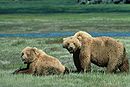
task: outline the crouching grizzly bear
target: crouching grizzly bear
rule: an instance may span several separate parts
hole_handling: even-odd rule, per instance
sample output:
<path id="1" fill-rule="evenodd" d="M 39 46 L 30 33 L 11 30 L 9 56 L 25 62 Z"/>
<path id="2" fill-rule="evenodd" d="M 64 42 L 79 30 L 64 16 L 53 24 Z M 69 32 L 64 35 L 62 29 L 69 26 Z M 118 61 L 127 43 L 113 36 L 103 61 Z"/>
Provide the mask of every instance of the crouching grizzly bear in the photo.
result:
<path id="1" fill-rule="evenodd" d="M 93 63 L 101 67 L 107 67 L 107 72 L 110 73 L 114 72 L 118 69 L 123 72 L 127 72 L 129 71 L 129 67 L 128 58 L 126 56 L 126 52 L 125 48 L 121 42 L 119 42 L 112 38 L 108 37 L 101 37 L 93 38 L 95 37 L 82 38 L 80 41 L 77 37 L 73 36 L 71 36 L 64 39 L 63 40 L 63 48 L 66 48 L 70 53 L 74 53 L 73 54 L 74 63 L 79 73 L 80 72 L 86 72 L 91 70 L 91 63 Z"/>
<path id="2" fill-rule="evenodd" d="M 31 47 L 27 47 L 23 49 L 22 54 L 21 56 L 24 63 L 25 64 L 27 64 L 27 68 L 21 69 L 15 71 L 14 74 L 18 74 L 21 73 L 26 74 L 41 75 L 49 75 L 58 74 L 65 73 L 69 72 L 68 67 L 67 69 L 64 65 L 63 66 L 59 60 L 51 56 L 46 54 L 46 53 L 41 50 L 34 47 L 35 48 Z"/>

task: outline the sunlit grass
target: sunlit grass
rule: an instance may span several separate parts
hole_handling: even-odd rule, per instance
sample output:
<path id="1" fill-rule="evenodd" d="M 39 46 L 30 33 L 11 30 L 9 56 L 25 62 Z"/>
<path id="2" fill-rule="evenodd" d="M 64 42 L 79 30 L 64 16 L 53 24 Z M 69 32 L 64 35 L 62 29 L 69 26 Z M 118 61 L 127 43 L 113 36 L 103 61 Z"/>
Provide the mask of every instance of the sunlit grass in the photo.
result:
<path id="1" fill-rule="evenodd" d="M 111 4 L 105 5 L 107 4 L 93 5 L 79 5 L 73 0 L 50 0 L 26 1 L 22 0 L 21 2 L 17 1 L 9 0 L 0 0 L 0 11 L 2 14 L 0 14 L 0 33 L 37 33 L 60 32 L 75 32 L 81 30 L 92 32 L 130 32 L 130 19 L 129 12 L 130 5 L 121 5 L 123 4 L 115 5 Z M 10 38 L 12 37 L 2 38 L 1 36 L 0 41 L 0 87 L 129 87 L 130 78 L 130 74 L 121 73 L 113 74 L 109 74 L 103 73 L 106 69 L 92 65 L 92 73 L 71 73 L 67 75 L 42 76 L 22 75 L 12 75 L 12 72 L 20 67 L 25 67 L 20 58 L 21 52 L 24 47 L 29 46 L 36 47 L 43 50 L 48 54 L 53 56 L 59 59 L 64 65 L 73 70 L 77 70 L 76 69 L 73 63 L 73 59 L 71 54 L 66 50 L 62 48 L 62 38 L 64 37 L 56 38 L 24 38 L 16 37 Z M 122 42 L 126 47 L 127 53 L 129 59 L 130 53 L 130 48 L 129 41 L 130 37 L 113 37 Z M 8 14 L 3 14 L 4 13 L 10 13 Z"/>
<path id="2" fill-rule="evenodd" d="M 10 71 L 6 71 L 0 70 L 1 71 L 0 74 L 0 79 L 1 77 L 0 81 L 1 87 L 24 87 L 22 86 L 29 87 L 43 87 L 41 86 L 48 87 L 91 87 L 89 86 L 94 87 L 129 87 L 130 75 L 122 74 L 108 74 L 96 72 L 83 74 L 83 73 L 78 74 L 76 73 L 71 73 L 68 75 L 62 75 L 46 76 L 42 76 L 38 77 L 40 76 L 35 77 L 37 76 L 27 75 L 14 75 L 10 74 Z"/>
<path id="3" fill-rule="evenodd" d="M 130 30 L 130 17 L 128 13 L 98 13 L 92 14 L 94 13 L 86 14 L 85 13 L 83 14 L 48 14 L 49 15 L 41 14 L 34 14 L 36 15 L 28 14 L 29 15 L 25 14 L 19 15 L 14 14 L 10 15 L 0 15 L 0 33 L 38 33 L 55 32 L 71 32 L 71 31 L 75 32 L 81 30 L 87 31 L 90 32 L 129 32 Z"/>

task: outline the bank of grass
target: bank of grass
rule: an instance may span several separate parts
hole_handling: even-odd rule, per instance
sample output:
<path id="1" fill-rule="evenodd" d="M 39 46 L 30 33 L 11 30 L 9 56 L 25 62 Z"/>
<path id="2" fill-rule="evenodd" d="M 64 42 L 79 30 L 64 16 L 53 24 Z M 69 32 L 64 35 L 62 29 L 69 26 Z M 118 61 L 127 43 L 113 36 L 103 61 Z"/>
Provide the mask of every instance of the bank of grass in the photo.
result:
<path id="1" fill-rule="evenodd" d="M 58 13 L 60 14 L 12 14 L 0 15 L 0 33 L 38 33 L 55 32 L 71 32 L 71 31 L 75 32 L 81 30 L 82 30 L 90 32 L 130 32 L 130 18 L 129 13 L 93 13 L 85 14 L 87 13 L 78 14 L 74 14 L 62 13 L 64 14 Z"/>
<path id="2" fill-rule="evenodd" d="M 95 4 L 87 5 L 89 4 L 83 5 L 78 5 L 75 0 L 56 0 L 58 1 L 52 0 L 0 0 L 0 33 L 37 33 L 56 32 L 68 32 L 72 31 L 76 32 L 77 31 L 82 30 L 90 32 L 129 32 L 130 30 L 130 15 L 129 17 L 130 9 L 130 5 L 122 4 L 114 5 L 116 4 Z"/>
<path id="3" fill-rule="evenodd" d="M 98 13 L 96 12 L 100 13 L 113 12 L 117 12 L 121 13 L 125 12 L 126 13 L 130 12 L 129 7 L 130 9 L 130 6 L 125 4 L 117 4 L 119 5 L 111 4 L 95 4 L 93 5 L 94 4 L 78 5 L 80 4 L 76 3 L 76 0 L 56 0 L 58 1 L 52 0 L 42 0 L 38 1 L 34 0 L 29 1 L 27 0 L 19 0 L 15 1 L 0 1 L 0 13 L 4 14 L 6 13 L 10 14 L 8 13 L 14 13 L 12 14 L 19 13 L 31 13 L 35 14 L 40 13 Z"/>

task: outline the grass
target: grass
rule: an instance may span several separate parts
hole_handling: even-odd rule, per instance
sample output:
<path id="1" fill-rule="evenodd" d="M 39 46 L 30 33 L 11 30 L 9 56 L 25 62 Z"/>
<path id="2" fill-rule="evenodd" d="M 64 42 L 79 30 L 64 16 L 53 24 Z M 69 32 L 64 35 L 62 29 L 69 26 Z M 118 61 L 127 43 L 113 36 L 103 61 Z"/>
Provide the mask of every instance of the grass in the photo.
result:
<path id="1" fill-rule="evenodd" d="M 94 13 L 96 14 L 92 13 L 86 14 L 85 13 L 79 14 L 71 14 L 66 13 L 62 14 L 26 14 L 11 14 L 13 15 L 8 14 L 4 15 L 0 15 L 0 33 L 38 33 L 55 32 L 69 32 L 71 31 L 75 32 L 77 31 L 82 30 L 90 32 L 125 32 L 129 32 L 130 30 L 130 18 L 129 13 Z"/>
<path id="2" fill-rule="evenodd" d="M 82 30 L 89 32 L 130 32 L 130 18 L 129 14 L 130 10 L 130 6 L 121 4 L 117 5 L 110 4 L 90 5 L 79 5 L 73 0 L 36 0 L 38 1 L 30 0 L 32 1 L 22 0 L 17 1 L 11 0 L 0 0 L 0 33 L 37 33 L 60 32 L 74 32 Z M 69 54 L 68 51 L 62 48 L 62 38 L 64 37 L 58 38 L 32 38 L 8 37 L 4 38 L 0 37 L 0 87 L 129 87 L 130 77 L 130 73 L 126 75 L 126 74 L 122 73 L 114 74 L 109 74 L 101 73 L 105 70 L 103 68 L 92 65 L 92 72 L 83 74 L 83 73 L 77 74 L 79 73 L 71 73 L 68 75 L 40 76 L 42 77 L 37 76 L 27 75 L 12 75 L 11 73 L 16 69 L 20 67 L 25 67 L 21 60 L 20 55 L 22 49 L 27 46 L 31 46 L 39 48 L 43 50 L 47 53 L 59 59 L 63 64 L 71 69 L 75 70 L 75 67 L 73 63 L 72 55 Z M 124 43 L 127 49 L 128 57 L 130 56 L 130 48 L 129 41 L 130 37 L 113 37 L 116 39 Z"/>
<path id="3" fill-rule="evenodd" d="M 121 73 L 119 74 L 109 74 L 101 73 L 105 70 L 104 69 L 100 67 L 100 68 L 94 65 L 92 67 L 92 73 L 85 73 L 87 74 L 79 73 L 81 74 L 75 73 L 70 73 L 69 75 L 65 75 L 43 76 L 40 77 L 28 75 L 12 75 L 11 73 L 16 69 L 22 66 L 23 67 L 25 67 L 22 62 L 20 57 L 20 53 L 23 48 L 27 46 L 31 46 L 39 48 L 43 50 L 50 55 L 51 55 L 59 59 L 63 64 L 71 69 L 75 70 L 74 63 L 73 65 L 72 55 L 69 54 L 68 51 L 62 48 L 62 38 L 0 38 L 0 51 L 1 49 L 0 56 L 1 56 L 0 60 L 4 62 L 5 63 L 0 62 L 0 85 L 1 83 L 0 87 L 24 87 L 22 86 L 31 87 L 36 87 L 34 86 L 40 87 L 44 86 L 45 87 L 80 87 L 78 86 L 83 87 L 104 87 L 129 87 L 130 75 L 128 74 Z M 114 38 L 124 43 L 127 49 L 128 54 L 130 54 L 130 50 L 129 41 L 130 37 L 116 37 Z"/>
<path id="4" fill-rule="evenodd" d="M 68 75 L 52 76 L 41 77 L 37 77 L 29 75 L 9 75 L 7 72 L 3 71 L 0 73 L 1 77 L 0 82 L 1 83 L 1 87 L 24 87 L 22 86 L 29 87 L 44 87 L 42 86 L 47 87 L 80 87 L 78 86 L 83 87 L 91 87 L 89 86 L 94 87 L 129 87 L 129 76 L 127 76 L 124 74 L 110 74 L 112 75 L 108 74 L 95 73 L 81 74 L 73 74 L 73 73 Z M 4 74 L 2 73 L 6 73 L 6 75 Z M 5 79 L 8 78 L 10 79 Z"/>
<path id="5" fill-rule="evenodd" d="M 16 1 L 12 0 L 0 0 L 0 33 L 37 33 L 56 32 L 68 32 L 72 31 L 76 32 L 77 31 L 82 30 L 90 32 L 129 32 L 130 30 L 130 18 L 129 14 L 130 10 L 130 5 L 122 4 L 117 5 L 111 4 L 106 4 L 86 5 L 77 5 L 76 1 L 74 0 L 56 0 L 58 1 L 52 0 L 36 0 L 38 1 L 32 0 L 20 0 Z"/>
<path id="6" fill-rule="evenodd" d="M 90 5 L 86 4 L 88 5 L 78 5 L 78 3 L 76 3 L 76 0 L 56 0 L 58 1 L 52 0 L 47 0 L 49 1 L 44 0 L 36 1 L 34 0 L 30 1 L 24 0 L 20 0 L 18 1 L 0 1 L 0 13 L 30 13 L 34 14 L 41 13 L 98 13 L 96 12 L 100 13 L 113 12 L 125 13 L 129 13 L 130 11 L 129 9 L 130 7 L 129 5 L 123 4 L 116 5 L 112 4 L 104 4 Z"/>

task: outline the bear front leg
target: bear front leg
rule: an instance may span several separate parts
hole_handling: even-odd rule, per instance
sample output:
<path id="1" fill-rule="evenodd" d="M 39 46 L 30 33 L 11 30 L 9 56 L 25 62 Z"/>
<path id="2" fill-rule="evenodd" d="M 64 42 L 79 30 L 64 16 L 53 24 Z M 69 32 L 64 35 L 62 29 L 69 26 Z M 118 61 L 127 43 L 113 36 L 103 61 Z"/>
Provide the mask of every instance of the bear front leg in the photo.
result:
<path id="1" fill-rule="evenodd" d="M 32 70 L 30 69 L 25 68 L 23 69 L 19 69 L 13 72 L 13 74 L 32 74 Z"/>
<path id="2" fill-rule="evenodd" d="M 85 59 L 80 60 L 82 61 L 81 64 L 81 71 L 84 72 L 90 72 L 91 70 L 91 64 L 89 59 L 83 58 Z"/>
<path id="3" fill-rule="evenodd" d="M 81 50 L 77 50 L 74 54 L 73 52 L 73 60 L 77 70 L 77 72 L 81 72 L 81 65 L 79 57 L 80 51 Z"/>
<path id="4" fill-rule="evenodd" d="M 90 54 L 88 53 L 81 53 L 80 56 L 79 60 L 80 58 L 82 72 L 87 72 L 91 71 L 91 67 Z M 88 54 L 88 55 L 87 56 L 87 54 Z"/>
<path id="5" fill-rule="evenodd" d="M 119 70 L 122 72 L 127 72 L 128 74 L 129 70 L 129 63 L 127 58 L 125 58 L 121 66 L 119 66 Z"/>
<path id="6" fill-rule="evenodd" d="M 21 70 L 21 68 L 14 71 L 13 74 L 31 74 L 32 72 L 32 70 L 28 67 L 30 67 L 30 63 L 29 65 L 28 63 L 26 68 L 22 68 Z"/>

